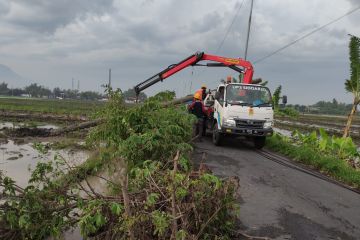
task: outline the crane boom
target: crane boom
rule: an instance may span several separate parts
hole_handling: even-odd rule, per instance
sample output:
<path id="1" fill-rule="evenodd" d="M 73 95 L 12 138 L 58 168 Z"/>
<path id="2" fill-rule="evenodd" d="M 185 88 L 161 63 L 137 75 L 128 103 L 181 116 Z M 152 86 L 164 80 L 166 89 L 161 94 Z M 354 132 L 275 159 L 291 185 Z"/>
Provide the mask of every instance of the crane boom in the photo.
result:
<path id="1" fill-rule="evenodd" d="M 134 89 L 137 95 L 142 91 L 160 81 L 162 81 L 167 78 L 189 66 L 196 66 L 219 67 L 228 67 L 240 73 L 244 74 L 243 82 L 248 84 L 252 84 L 253 71 L 254 73 L 252 64 L 248 61 L 238 58 L 230 58 L 213 55 L 206 54 L 203 52 L 196 52 L 196 53 L 183 60 L 176 64 L 171 65 L 162 71 L 156 74 L 135 86 Z M 208 63 L 205 65 L 201 65 L 197 63 L 201 61 L 211 61 L 216 63 Z"/>

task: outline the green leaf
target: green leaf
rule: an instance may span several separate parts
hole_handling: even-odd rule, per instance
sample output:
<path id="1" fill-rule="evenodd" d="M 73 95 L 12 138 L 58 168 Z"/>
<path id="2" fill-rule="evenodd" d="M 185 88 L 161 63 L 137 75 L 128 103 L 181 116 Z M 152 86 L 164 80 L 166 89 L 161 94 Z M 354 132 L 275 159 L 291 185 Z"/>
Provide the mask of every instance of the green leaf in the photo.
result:
<path id="1" fill-rule="evenodd" d="M 148 195 L 147 198 L 146 204 L 149 206 L 151 206 L 155 205 L 155 204 L 159 198 L 160 196 L 160 195 L 156 193 L 152 193 Z"/>
<path id="2" fill-rule="evenodd" d="M 123 206 L 118 203 L 112 202 L 110 208 L 112 213 L 119 216 L 123 210 Z"/>
<path id="3" fill-rule="evenodd" d="M 95 221 L 95 223 L 96 227 L 100 227 L 104 225 L 106 222 L 106 220 L 104 216 L 99 212 L 97 212 L 94 217 Z"/>

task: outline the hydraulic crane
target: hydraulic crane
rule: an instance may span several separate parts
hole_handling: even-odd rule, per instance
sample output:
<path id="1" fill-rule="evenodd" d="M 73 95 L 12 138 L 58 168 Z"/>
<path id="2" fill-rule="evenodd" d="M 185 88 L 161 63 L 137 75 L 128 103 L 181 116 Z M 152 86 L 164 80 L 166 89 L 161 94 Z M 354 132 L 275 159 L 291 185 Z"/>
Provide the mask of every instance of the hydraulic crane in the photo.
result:
<path id="1" fill-rule="evenodd" d="M 156 74 L 135 86 L 134 88 L 137 96 L 144 90 L 158 82 L 163 80 L 184 69 L 187 67 L 192 66 L 220 67 L 228 67 L 244 75 L 243 79 L 243 83 L 248 84 L 252 83 L 253 72 L 253 68 L 252 64 L 248 61 L 238 58 L 230 58 L 213 55 L 206 54 L 203 52 L 196 52 L 196 53 L 183 60 L 176 64 L 171 65 L 162 71 Z M 212 61 L 205 64 L 199 64 L 200 61 Z"/>
<path id="2" fill-rule="evenodd" d="M 208 129 L 212 131 L 214 145 L 220 145 L 223 137 L 244 137 L 253 140 L 256 148 L 262 148 L 265 143 L 265 138 L 272 135 L 273 131 L 272 127 L 273 123 L 273 111 L 272 100 L 270 90 L 266 87 L 258 84 L 262 80 L 252 80 L 254 71 L 252 64 L 248 61 L 238 58 L 229 58 L 206 54 L 203 52 L 198 52 L 176 64 L 171 65 L 162 71 L 135 86 L 135 91 L 138 97 L 140 92 L 157 83 L 190 66 L 223 67 L 227 67 L 234 70 L 243 75 L 241 83 L 230 82 L 222 83 L 214 90 L 210 90 L 204 100 L 204 104 L 207 109 L 207 116 L 203 118 L 206 119 L 204 126 L 204 130 Z M 199 61 L 209 61 L 205 64 L 200 64 Z"/>

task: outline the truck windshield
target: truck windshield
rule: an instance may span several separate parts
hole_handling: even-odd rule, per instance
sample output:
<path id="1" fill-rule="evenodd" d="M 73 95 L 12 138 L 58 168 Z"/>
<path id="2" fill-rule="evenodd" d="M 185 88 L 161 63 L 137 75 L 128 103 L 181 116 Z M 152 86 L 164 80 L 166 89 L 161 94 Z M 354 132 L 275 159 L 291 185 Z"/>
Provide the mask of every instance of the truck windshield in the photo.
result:
<path id="1" fill-rule="evenodd" d="M 232 105 L 236 105 L 255 106 L 253 107 L 260 106 L 271 106 L 271 96 L 270 91 L 266 87 L 246 85 L 232 84 L 231 84 L 226 87 L 226 102 Z"/>

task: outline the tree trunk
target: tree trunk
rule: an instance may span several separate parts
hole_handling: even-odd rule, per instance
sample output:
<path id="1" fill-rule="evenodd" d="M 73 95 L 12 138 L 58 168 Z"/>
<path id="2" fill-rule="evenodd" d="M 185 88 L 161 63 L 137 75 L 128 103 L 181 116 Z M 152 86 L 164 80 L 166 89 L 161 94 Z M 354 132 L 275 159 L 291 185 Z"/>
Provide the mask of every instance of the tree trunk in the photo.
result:
<path id="1" fill-rule="evenodd" d="M 352 124 L 352 120 L 356 112 L 357 104 L 357 103 L 354 99 L 354 101 L 351 112 L 350 113 L 348 116 L 347 123 L 344 130 L 343 136 L 344 138 L 349 136 L 351 124 Z"/>

